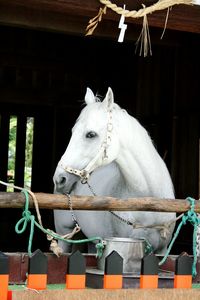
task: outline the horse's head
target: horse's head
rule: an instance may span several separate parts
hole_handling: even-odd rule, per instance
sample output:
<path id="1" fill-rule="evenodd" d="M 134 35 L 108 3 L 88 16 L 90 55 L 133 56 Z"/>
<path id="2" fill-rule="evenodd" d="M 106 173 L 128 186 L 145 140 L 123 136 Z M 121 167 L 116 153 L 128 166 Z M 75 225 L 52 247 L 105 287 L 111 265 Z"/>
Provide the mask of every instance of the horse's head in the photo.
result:
<path id="1" fill-rule="evenodd" d="M 70 193 L 75 183 L 80 179 L 84 182 L 94 170 L 99 167 L 108 164 L 117 158 L 119 147 L 119 143 L 118 136 L 113 125 L 113 111 L 116 106 L 111 88 L 108 88 L 107 94 L 101 103 L 98 98 L 94 96 L 93 92 L 88 87 L 85 97 L 86 106 L 82 111 L 75 124 L 72 130 L 72 135 L 70 141 L 66 150 L 58 164 L 54 176 L 55 188 L 57 192 L 64 193 Z"/>

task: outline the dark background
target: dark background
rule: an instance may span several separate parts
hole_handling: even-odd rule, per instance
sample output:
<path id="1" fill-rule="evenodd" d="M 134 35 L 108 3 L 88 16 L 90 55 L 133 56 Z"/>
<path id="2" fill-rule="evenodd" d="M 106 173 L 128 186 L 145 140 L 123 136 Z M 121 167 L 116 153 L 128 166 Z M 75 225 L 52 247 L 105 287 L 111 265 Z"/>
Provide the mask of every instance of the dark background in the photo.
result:
<path id="1" fill-rule="evenodd" d="M 160 41 L 161 30 L 151 28 L 152 47 L 153 55 L 147 58 L 139 57 L 135 52 L 135 41 L 126 41 L 121 44 L 112 39 L 78 36 L 60 33 L 6 26 L 1 25 L 0 30 L 1 43 L 0 50 L 0 179 L 7 181 L 8 120 L 10 115 L 17 115 L 23 127 L 24 117 L 31 116 L 35 118 L 32 179 L 32 192 L 53 192 L 52 178 L 57 162 L 67 146 L 71 133 L 71 129 L 81 109 L 81 102 L 84 97 L 87 86 L 102 95 L 106 93 L 108 86 L 112 86 L 116 102 L 139 120 L 148 130 L 161 156 L 164 157 L 172 177 L 175 188 L 176 198 L 199 197 L 199 139 L 200 91 L 199 86 L 200 54 L 200 35 L 196 34 L 167 30 L 162 41 Z M 14 231 L 14 226 L 21 216 L 21 210 L 12 210 L 0 209 L 0 220 L 1 251 L 27 251 L 27 240 L 29 232 L 19 237 Z M 173 249 L 174 255 L 184 251 L 192 252 L 192 229 L 187 224 L 182 230 Z M 15 184 L 23 186 L 23 174 L 24 154 L 23 145 L 24 133 L 23 128 L 18 135 L 16 161 L 17 159 Z M 39 247 L 43 251 L 48 251 L 48 245 L 43 235 L 36 230 L 33 247 L 35 249 Z M 45 227 L 53 228 L 53 217 L 51 211 L 42 211 L 42 216 Z M 0 186 L 2 192 L 5 188 Z"/>

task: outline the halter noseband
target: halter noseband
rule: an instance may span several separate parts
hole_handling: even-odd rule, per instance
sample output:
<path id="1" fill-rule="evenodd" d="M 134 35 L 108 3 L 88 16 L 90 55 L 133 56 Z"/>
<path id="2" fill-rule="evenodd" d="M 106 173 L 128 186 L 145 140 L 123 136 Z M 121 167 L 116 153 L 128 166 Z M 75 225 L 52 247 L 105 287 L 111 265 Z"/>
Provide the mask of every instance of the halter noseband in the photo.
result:
<path id="1" fill-rule="evenodd" d="M 66 172 L 73 174 L 80 177 L 81 181 L 82 184 L 87 183 L 88 179 L 89 179 L 90 175 L 96 168 L 100 166 L 99 163 L 98 164 L 100 158 L 102 157 L 102 162 L 108 159 L 107 150 L 110 145 L 111 141 L 111 133 L 113 129 L 112 114 L 112 110 L 109 110 L 108 113 L 108 121 L 106 131 L 106 135 L 102 143 L 99 151 L 95 157 L 91 160 L 85 168 L 81 170 L 70 167 L 64 167 L 62 163 L 63 162 L 59 163 L 59 166 L 63 168 Z"/>

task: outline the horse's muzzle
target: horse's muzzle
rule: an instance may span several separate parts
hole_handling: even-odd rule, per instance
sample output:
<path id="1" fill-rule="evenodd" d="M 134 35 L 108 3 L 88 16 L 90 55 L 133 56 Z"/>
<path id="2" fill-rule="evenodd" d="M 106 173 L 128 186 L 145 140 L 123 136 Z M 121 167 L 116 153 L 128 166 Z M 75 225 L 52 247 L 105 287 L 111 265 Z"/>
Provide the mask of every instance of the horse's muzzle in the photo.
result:
<path id="1" fill-rule="evenodd" d="M 64 171 L 64 170 L 59 167 L 57 167 L 57 168 L 54 175 L 53 179 L 54 183 L 54 188 L 55 192 L 63 194 L 70 193 L 72 190 L 74 186 L 79 179 L 79 177 L 73 174 L 68 173 Z"/>

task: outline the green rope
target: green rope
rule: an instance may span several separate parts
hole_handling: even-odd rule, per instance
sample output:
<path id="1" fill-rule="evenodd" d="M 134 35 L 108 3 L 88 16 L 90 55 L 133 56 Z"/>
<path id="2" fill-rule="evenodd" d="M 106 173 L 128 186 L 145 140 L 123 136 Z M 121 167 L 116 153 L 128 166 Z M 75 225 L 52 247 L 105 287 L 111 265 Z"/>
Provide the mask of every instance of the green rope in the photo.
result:
<path id="1" fill-rule="evenodd" d="M 93 237 L 85 239 L 77 240 L 73 240 L 69 239 L 67 240 L 63 238 L 59 235 L 55 233 L 50 230 L 46 229 L 37 222 L 36 223 L 35 217 L 29 210 L 29 196 L 28 191 L 24 189 L 22 192 L 25 196 L 25 205 L 24 209 L 22 213 L 22 218 L 17 222 L 15 226 L 15 230 L 17 234 L 21 234 L 25 231 L 27 227 L 29 222 L 30 222 L 30 229 L 28 245 L 28 255 L 31 256 L 32 252 L 32 245 L 34 233 L 34 226 L 37 226 L 40 230 L 46 234 L 47 234 L 58 240 L 65 241 L 63 242 L 74 244 L 84 243 L 88 242 L 92 242 L 96 240 L 100 241 L 99 242 L 96 247 L 97 249 L 97 256 L 100 257 L 102 256 L 102 252 L 104 247 L 103 242 L 101 237 Z M 19 227 L 22 225 L 22 228 Z"/>
<path id="2" fill-rule="evenodd" d="M 17 222 L 15 226 L 15 230 L 17 234 L 21 234 L 25 231 L 30 221 L 30 229 L 28 245 L 28 255 L 31 256 L 32 252 L 32 245 L 34 233 L 34 226 L 38 227 L 44 233 L 49 235 L 58 240 L 65 241 L 63 242 L 74 244 L 92 242 L 96 240 L 100 241 L 96 245 L 97 253 L 97 257 L 101 257 L 103 253 L 104 245 L 103 241 L 101 237 L 93 237 L 85 239 L 77 240 L 67 240 L 63 238 L 59 235 L 55 233 L 50 230 L 46 229 L 38 223 L 36 222 L 35 217 L 29 210 L 29 195 L 26 189 L 22 190 L 25 196 L 25 205 L 24 209 L 22 213 L 22 218 Z M 159 263 L 161 266 L 166 260 L 179 233 L 183 225 L 189 222 L 194 226 L 193 235 L 193 255 L 194 259 L 193 262 L 192 273 L 193 277 L 197 275 L 196 268 L 197 258 L 196 247 L 196 243 L 197 227 L 200 223 L 200 219 L 197 216 L 196 212 L 194 211 L 195 207 L 195 200 L 189 196 L 187 199 L 190 203 L 190 210 L 184 214 L 171 241 L 166 253 L 162 260 Z M 146 244 L 147 250 L 148 253 L 152 251 L 151 245 Z M 22 225 L 22 228 L 19 227 Z"/>
<path id="3" fill-rule="evenodd" d="M 151 253 L 153 253 L 153 247 L 149 242 L 148 240 L 144 239 L 145 241 L 145 255 L 147 255 Z"/>
<path id="4" fill-rule="evenodd" d="M 193 255 L 194 259 L 193 260 L 192 271 L 192 275 L 194 278 L 197 274 L 196 267 L 197 260 L 196 243 L 197 232 L 197 228 L 200 223 L 200 220 L 197 215 L 195 211 L 194 212 L 195 206 L 195 201 L 193 198 L 189 197 L 185 199 L 188 200 L 190 204 L 190 208 L 183 216 L 174 234 L 173 238 L 170 243 L 164 257 L 163 258 L 159 263 L 159 265 L 162 265 L 166 260 L 178 235 L 183 225 L 184 225 L 188 222 L 190 222 L 193 226 L 194 227 L 193 234 Z"/>

